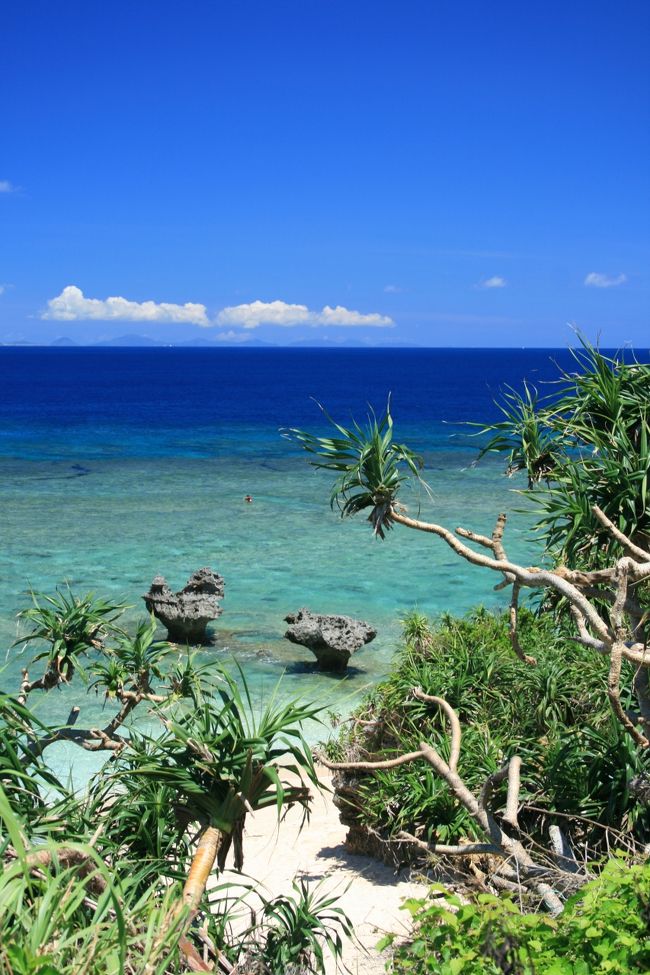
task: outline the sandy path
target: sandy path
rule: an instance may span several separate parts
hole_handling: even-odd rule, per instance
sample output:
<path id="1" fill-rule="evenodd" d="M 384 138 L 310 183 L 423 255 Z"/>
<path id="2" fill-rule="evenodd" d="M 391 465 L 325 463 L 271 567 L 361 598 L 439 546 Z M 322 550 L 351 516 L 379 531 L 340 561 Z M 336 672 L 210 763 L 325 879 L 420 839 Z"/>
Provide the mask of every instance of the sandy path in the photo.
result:
<path id="1" fill-rule="evenodd" d="M 373 948 L 385 931 L 406 933 L 408 915 L 398 909 L 404 897 L 424 895 L 426 889 L 423 885 L 401 879 L 392 869 L 364 856 L 348 854 L 344 846 L 346 828 L 340 824 L 337 811 L 332 802 L 330 793 L 323 793 L 314 798 L 310 822 L 300 832 L 301 810 L 291 810 L 278 829 L 276 813 L 272 808 L 249 816 L 244 842 L 245 872 L 261 884 L 266 897 L 292 893 L 292 879 L 302 877 L 313 883 L 324 881 L 319 893 L 336 893 L 342 895 L 339 904 L 351 920 L 360 945 L 347 942 L 344 951 L 344 965 L 354 975 L 379 975 L 385 971 L 385 961 Z M 237 881 L 239 874 L 226 871 L 220 879 Z M 325 784 L 330 783 L 327 771 L 321 768 L 318 775 Z M 328 959 L 327 975 L 336 971 L 333 961 Z"/>

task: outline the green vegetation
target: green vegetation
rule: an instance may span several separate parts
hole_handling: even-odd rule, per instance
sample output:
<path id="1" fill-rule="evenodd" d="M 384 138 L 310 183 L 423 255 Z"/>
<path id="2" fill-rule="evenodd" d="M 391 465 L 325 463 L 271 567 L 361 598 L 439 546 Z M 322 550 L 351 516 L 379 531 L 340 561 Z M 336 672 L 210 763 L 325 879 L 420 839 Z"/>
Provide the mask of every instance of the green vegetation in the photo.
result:
<path id="1" fill-rule="evenodd" d="M 395 975 L 510 972 L 514 975 L 581 975 L 648 971 L 650 910 L 650 726 L 649 587 L 650 371 L 647 366 L 608 359 L 587 344 L 575 354 L 580 372 L 561 375 L 555 396 L 542 400 L 532 388 L 505 391 L 500 422 L 481 429 L 490 438 L 482 451 L 507 454 L 508 473 L 526 472 L 541 512 L 537 525 L 551 568 L 523 567 L 507 559 L 503 514 L 489 537 L 411 518 L 401 500 L 404 481 L 420 474 L 421 461 L 407 446 L 394 442 L 390 400 L 384 416 L 337 429 L 332 439 L 288 431 L 310 454 L 312 465 L 337 474 L 330 499 L 344 517 L 366 511 L 380 540 L 395 524 L 439 538 L 467 562 L 497 574 L 497 589 L 509 590 L 509 610 L 502 616 L 476 610 L 462 621 L 445 615 L 434 625 L 417 612 L 404 619 L 404 642 L 389 678 L 371 692 L 324 760 L 337 771 L 339 798 L 350 824 L 403 858 L 416 856 L 436 865 L 448 857 L 481 893 L 470 903 L 448 895 L 407 904 L 416 925 L 411 942 L 397 949 L 390 964 Z M 33 597 L 21 617 L 31 628 L 21 642 L 36 642 L 42 672 L 33 680 L 26 670 L 15 697 L 0 694 L 0 975 L 167 975 L 188 970 L 273 975 L 324 971 L 324 948 L 338 960 L 352 927 L 333 897 L 298 884 L 294 896 L 263 900 L 250 924 L 233 924 L 245 901 L 230 888 L 208 886 L 230 851 L 241 868 L 245 817 L 257 808 L 301 806 L 307 815 L 316 772 L 301 726 L 321 708 L 273 701 L 257 716 L 242 675 L 197 662 L 155 639 L 155 622 L 147 619 L 131 635 L 119 624 L 122 607 L 68 592 Z M 34 696 L 80 678 L 104 697 L 111 713 L 103 727 L 83 727 L 78 706 L 57 728 L 39 721 L 30 706 Z M 46 765 L 46 750 L 61 740 L 108 758 L 83 795 L 72 795 Z M 553 603 L 554 614 L 519 607 L 524 589 L 536 590 L 541 608 Z"/>
<path id="2" fill-rule="evenodd" d="M 460 620 L 446 615 L 433 627 L 419 614 L 404 619 L 405 642 L 387 679 L 372 690 L 338 739 L 328 747 L 329 758 L 360 757 L 385 760 L 416 749 L 422 740 L 432 743 L 444 758 L 449 757 L 449 737 L 441 714 L 411 694 L 414 686 L 442 697 L 455 709 L 464 731 L 458 769 L 468 787 L 474 792 L 514 754 L 522 757 L 519 825 L 538 843 L 545 843 L 548 825 L 559 822 L 580 856 L 591 857 L 613 845 L 638 846 L 650 841 L 650 810 L 629 793 L 629 780 L 650 773 L 650 753 L 638 751 L 613 716 L 603 692 L 608 663 L 572 641 L 556 627 L 550 615 L 521 614 L 519 634 L 524 647 L 538 654 L 538 666 L 529 667 L 513 655 L 508 635 L 508 617 L 477 610 Z M 415 764 L 376 771 L 365 778 L 342 772 L 349 817 L 389 838 L 404 830 L 430 843 L 456 843 L 480 837 L 477 825 L 443 780 L 431 769 Z M 495 804 L 505 800 L 505 782 L 495 790 Z"/>
<path id="3" fill-rule="evenodd" d="M 481 433 L 491 435 L 480 454 L 491 452 L 506 454 L 508 475 L 525 470 L 530 489 L 543 478 L 549 487 L 534 494 L 533 502 L 539 513 L 537 528 L 549 552 L 571 567 L 598 566 L 621 549 L 593 512 L 596 504 L 624 534 L 646 550 L 650 542 L 650 365 L 608 358 L 583 340 L 583 348 L 573 352 L 578 370 L 561 374 L 552 393 L 542 399 L 525 384 L 523 394 L 511 389 L 504 391 L 500 407 L 505 419 L 481 428 Z"/>
<path id="4" fill-rule="evenodd" d="M 428 900 L 412 900 L 405 903 L 415 925 L 413 941 L 396 949 L 389 968 L 394 975 L 501 975 L 505 972 L 515 975 L 626 975 L 647 973 L 650 969 L 650 868 L 646 866 L 628 866 L 616 859 L 608 861 L 598 878 L 590 882 L 568 900 L 564 912 L 556 920 L 544 915 L 525 915 L 511 899 L 482 894 L 472 903 L 464 902 L 435 885 Z M 394 939 L 386 938 L 381 947 L 386 947 Z"/>
<path id="5" fill-rule="evenodd" d="M 505 419 L 484 428 L 480 432 L 492 434 L 488 444 L 480 451 L 479 458 L 490 452 L 507 453 L 507 477 L 525 470 L 530 490 L 543 479 L 548 484 L 551 475 L 558 466 L 558 452 L 557 435 L 545 425 L 541 417 L 540 399 L 537 390 L 524 383 L 523 395 L 508 386 L 502 391 L 501 400 L 497 404 Z"/>
<path id="6" fill-rule="evenodd" d="M 273 700 L 257 715 L 241 672 L 238 680 L 217 665 L 197 667 L 192 658 L 155 639 L 155 621 L 146 620 L 131 637 L 118 625 L 119 607 L 69 593 L 49 597 L 33 595 L 33 607 L 22 616 L 34 627 L 26 638 L 49 644 L 35 659 L 46 661 L 42 675 L 33 681 L 25 671 L 18 696 L 0 695 L 0 888 L 0 975 L 168 975 L 186 970 L 231 972 L 239 959 L 254 957 L 258 975 L 281 975 L 290 959 L 307 972 L 323 971 L 323 947 L 341 956 L 341 934 L 349 933 L 349 923 L 330 897 L 319 897 L 302 887 L 296 896 L 263 903 L 256 924 L 233 933 L 227 915 L 230 903 L 207 889 L 216 859 L 221 867 L 232 845 L 237 867 L 243 862 L 242 838 L 246 813 L 272 804 L 279 817 L 293 804 L 309 810 L 310 786 L 318 786 L 311 754 L 300 729 L 305 720 L 315 717 L 320 708 Z M 54 728 L 37 719 L 29 705 L 33 696 L 73 680 L 82 656 L 89 688 L 103 693 L 112 715 L 103 728 L 81 727 L 79 708 L 74 708 L 65 724 Z M 82 795 L 71 794 L 46 765 L 46 750 L 60 740 L 107 756 L 107 761 Z M 145 707 L 146 723 L 135 721 Z"/>
<path id="7" fill-rule="evenodd" d="M 408 474 L 418 475 L 423 461 L 405 445 L 393 443 L 393 424 L 389 401 L 385 412 L 379 420 L 372 410 L 365 427 L 353 422 L 352 428 L 346 428 L 337 423 L 323 410 L 326 417 L 339 433 L 338 437 L 322 438 L 294 428 L 285 431 L 285 435 L 299 442 L 307 452 L 319 458 L 309 462 L 316 468 L 334 472 L 339 474 L 332 487 L 330 499 L 331 507 L 338 507 L 343 518 L 371 508 L 368 518 L 372 525 L 374 534 L 383 539 L 392 525 L 391 508 Z"/>
<path id="8" fill-rule="evenodd" d="M 291 971 L 292 966 L 304 973 L 315 973 L 323 971 L 325 962 L 322 944 L 327 946 L 334 958 L 338 960 L 342 957 L 343 945 L 341 934 L 353 938 L 353 930 L 349 920 L 340 908 L 336 906 L 337 897 L 317 895 L 316 891 L 311 891 L 305 881 L 294 882 L 295 898 L 279 896 L 265 904 L 264 915 L 266 925 L 263 956 L 272 972 L 284 973 Z"/>
<path id="9" fill-rule="evenodd" d="M 32 605 L 19 613 L 19 619 L 29 621 L 32 625 L 30 632 L 17 642 L 22 643 L 40 641 L 46 643 L 46 648 L 36 655 L 32 662 L 45 658 L 46 666 L 41 685 L 45 690 L 55 685 L 61 680 L 70 681 L 81 660 L 90 650 L 100 648 L 106 635 L 116 632 L 115 622 L 125 607 L 108 603 L 89 594 L 79 597 L 69 592 L 58 592 L 53 596 L 31 592 Z"/>
<path id="10" fill-rule="evenodd" d="M 650 366 L 606 357 L 585 342 L 575 354 L 578 371 L 561 375 L 553 395 L 541 401 L 535 389 L 506 390 L 501 404 L 502 420 L 479 430 L 490 437 L 481 451 L 507 454 L 507 473 L 526 472 L 539 512 L 537 527 L 548 567 L 525 567 L 512 562 L 506 552 L 505 515 L 498 515 L 491 536 L 479 535 L 468 525 L 453 530 L 409 515 L 399 493 L 406 478 L 419 472 L 405 445 L 390 453 L 393 425 L 389 407 L 380 422 L 348 430 L 335 423 L 339 436 L 334 440 L 294 430 L 291 434 L 310 453 L 312 465 L 340 473 L 330 496 L 344 517 L 369 509 L 376 536 L 397 525 L 434 536 L 471 564 L 498 574 L 497 589 L 510 591 L 509 610 L 500 618 L 477 610 L 463 621 L 445 617 L 433 628 L 420 613 L 404 620 L 404 644 L 389 678 L 370 694 L 324 759 L 336 771 L 339 800 L 358 844 L 360 836 L 401 858 L 417 856 L 435 864 L 448 857 L 481 890 L 506 890 L 530 911 L 543 905 L 552 917 L 522 914 L 512 901 L 485 895 L 453 912 L 428 902 L 411 905 L 417 922 L 413 940 L 394 955 L 394 973 L 538 973 L 560 975 L 649 970 L 648 940 L 650 875 L 646 861 L 650 824 L 650 665 L 648 642 L 650 559 Z M 524 589 L 538 592 L 538 615 L 520 608 Z M 617 846 L 629 863 L 607 862 L 602 872 L 593 857 L 610 855 Z M 391 433 L 387 439 L 375 435 L 375 428 Z"/>
<path id="11" fill-rule="evenodd" d="M 102 836 L 101 855 L 89 832 L 86 842 L 53 839 L 54 835 L 68 832 L 65 816 L 78 820 L 72 796 L 48 810 L 43 809 L 32 828 L 32 820 L 16 815 L 9 794 L 0 788 L 0 838 L 4 868 L 0 876 L 0 971 L 5 975 L 94 975 L 101 973 L 165 973 L 178 962 L 178 942 L 184 920 L 180 916 L 172 927 L 163 924 L 177 895 L 173 888 L 166 889 L 153 882 L 148 864 L 123 856 Z"/>

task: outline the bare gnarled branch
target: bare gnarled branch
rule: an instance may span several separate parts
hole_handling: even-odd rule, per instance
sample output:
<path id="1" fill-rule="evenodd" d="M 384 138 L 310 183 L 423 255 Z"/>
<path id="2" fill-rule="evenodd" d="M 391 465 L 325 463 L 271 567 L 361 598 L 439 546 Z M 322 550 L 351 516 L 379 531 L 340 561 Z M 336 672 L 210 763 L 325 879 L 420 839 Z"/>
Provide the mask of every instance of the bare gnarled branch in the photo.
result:
<path id="1" fill-rule="evenodd" d="M 519 597 L 522 588 L 549 589 L 567 601 L 578 632 L 574 639 L 582 645 L 610 658 L 610 669 L 607 692 L 616 716 L 626 730 L 640 747 L 650 747 L 650 735 L 639 730 L 639 723 L 648 731 L 648 716 L 650 712 L 650 696 L 644 692 L 644 683 L 635 679 L 634 685 L 646 698 L 640 702 L 641 720 L 633 719 L 625 713 L 620 702 L 620 678 L 623 659 L 641 668 L 650 668 L 650 659 L 645 628 L 647 617 L 643 612 L 635 593 L 636 584 L 650 578 L 650 555 L 617 529 L 596 505 L 593 510 L 596 515 L 628 553 L 607 568 L 586 572 L 561 566 L 554 569 L 526 568 L 508 560 L 503 543 L 506 515 L 500 514 L 491 538 L 460 527 L 453 533 L 442 526 L 409 517 L 402 505 L 392 504 L 391 520 L 408 528 L 436 535 L 444 540 L 454 552 L 471 564 L 500 572 L 504 578 L 494 589 L 513 585 L 509 611 L 509 637 L 514 653 L 525 663 L 532 665 L 537 661 L 523 650 L 518 637 Z M 493 557 L 471 548 L 459 539 L 464 538 L 492 552 Z"/>
<path id="2" fill-rule="evenodd" d="M 520 840 L 509 835 L 499 823 L 489 805 L 494 786 L 508 777 L 508 797 L 503 822 L 512 827 L 517 826 L 521 761 L 515 756 L 503 768 L 488 778 L 478 799 L 467 786 L 456 769 L 460 748 L 461 735 L 460 722 L 454 709 L 443 699 L 427 694 L 419 689 L 414 689 L 413 693 L 418 699 L 437 704 L 449 718 L 452 734 L 449 765 L 429 742 L 421 742 L 419 751 L 405 754 L 395 759 L 359 762 L 330 762 L 319 755 L 319 759 L 327 768 L 355 772 L 372 772 L 424 759 L 446 783 L 453 794 L 469 813 L 480 828 L 489 838 L 488 843 L 447 845 L 430 845 L 406 833 L 398 833 L 398 838 L 414 842 L 429 853 L 456 855 L 489 852 L 514 865 L 514 870 L 506 871 L 509 879 L 516 878 L 521 885 L 529 885 L 537 892 L 551 913 L 556 914 L 562 910 L 562 900 L 544 877 L 549 873 L 549 867 L 537 863 L 524 847 Z"/>

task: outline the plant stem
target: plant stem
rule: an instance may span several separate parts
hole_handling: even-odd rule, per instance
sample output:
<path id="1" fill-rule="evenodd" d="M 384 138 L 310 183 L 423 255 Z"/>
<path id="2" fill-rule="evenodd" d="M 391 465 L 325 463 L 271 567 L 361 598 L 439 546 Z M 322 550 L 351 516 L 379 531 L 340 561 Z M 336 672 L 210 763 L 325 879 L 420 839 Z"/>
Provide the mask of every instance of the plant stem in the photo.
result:
<path id="1" fill-rule="evenodd" d="M 198 908 L 220 848 L 223 841 L 224 835 L 220 830 L 214 827 L 208 826 L 204 831 L 197 846 L 183 890 L 182 903 L 189 907 L 192 915 Z"/>

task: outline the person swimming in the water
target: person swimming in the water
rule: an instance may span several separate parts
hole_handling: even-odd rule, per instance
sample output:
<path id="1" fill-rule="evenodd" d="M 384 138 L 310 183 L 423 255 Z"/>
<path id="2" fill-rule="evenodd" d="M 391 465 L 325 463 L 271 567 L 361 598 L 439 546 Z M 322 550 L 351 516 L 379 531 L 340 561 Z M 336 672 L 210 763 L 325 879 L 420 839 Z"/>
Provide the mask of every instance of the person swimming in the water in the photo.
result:
<path id="1" fill-rule="evenodd" d="M 249 494 L 247 494 L 244 499 L 245 502 L 248 503 L 252 503 L 253 501 L 253 497 Z"/>

